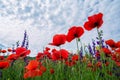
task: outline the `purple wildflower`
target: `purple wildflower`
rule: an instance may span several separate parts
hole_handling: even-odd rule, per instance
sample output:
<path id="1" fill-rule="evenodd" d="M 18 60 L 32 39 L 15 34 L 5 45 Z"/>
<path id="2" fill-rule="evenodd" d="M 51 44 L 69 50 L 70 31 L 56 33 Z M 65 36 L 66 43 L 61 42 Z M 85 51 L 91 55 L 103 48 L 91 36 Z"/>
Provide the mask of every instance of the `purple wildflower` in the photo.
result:
<path id="1" fill-rule="evenodd" d="M 27 50 L 29 46 L 29 42 L 28 37 L 27 35 L 26 47 Z"/>
<path id="2" fill-rule="evenodd" d="M 95 41 L 96 40 L 92 40 L 92 42 L 93 52 L 94 56 L 96 52 L 95 46 L 96 48 L 95 44 L 96 46 Z"/>
<path id="3" fill-rule="evenodd" d="M 82 60 L 83 56 L 83 50 L 81 46 L 80 50 L 79 55 L 80 53 L 80 60 Z"/>
<path id="4" fill-rule="evenodd" d="M 93 56 L 94 55 L 92 49 L 91 45 L 89 43 L 88 47 L 89 53 Z"/>
<path id="5" fill-rule="evenodd" d="M 21 47 L 24 47 L 26 42 L 27 34 L 27 33 L 25 29 L 23 41 Z"/>

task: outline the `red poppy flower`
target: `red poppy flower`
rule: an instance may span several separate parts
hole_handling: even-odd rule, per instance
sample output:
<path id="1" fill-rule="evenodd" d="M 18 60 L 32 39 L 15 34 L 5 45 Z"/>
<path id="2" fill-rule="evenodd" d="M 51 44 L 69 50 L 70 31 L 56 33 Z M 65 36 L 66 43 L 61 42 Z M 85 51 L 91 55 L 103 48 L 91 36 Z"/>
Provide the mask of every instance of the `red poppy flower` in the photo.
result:
<path id="1" fill-rule="evenodd" d="M 57 50 L 53 52 L 52 57 L 53 60 L 67 60 L 69 52 L 68 51 L 64 49 L 60 49 L 58 52 Z"/>
<path id="2" fill-rule="evenodd" d="M 74 39 L 77 38 L 81 37 L 83 35 L 84 31 L 82 27 L 78 26 L 79 27 L 74 26 L 72 27 L 68 30 L 67 37 L 67 41 L 70 42 Z"/>
<path id="3" fill-rule="evenodd" d="M 79 55 L 73 55 L 72 57 L 72 61 L 78 61 Z"/>
<path id="4" fill-rule="evenodd" d="M 51 59 L 51 53 L 47 51 L 44 51 L 44 56 L 45 56 L 50 59 Z"/>
<path id="5" fill-rule="evenodd" d="M 10 52 L 13 50 L 10 48 L 8 48 L 7 51 Z"/>
<path id="6" fill-rule="evenodd" d="M 0 69 L 8 68 L 9 66 L 9 62 L 7 61 L 0 61 Z"/>
<path id="7" fill-rule="evenodd" d="M 52 56 L 52 60 L 59 60 L 60 58 L 60 52 L 56 50 L 54 52 L 53 50 Z"/>
<path id="8" fill-rule="evenodd" d="M 68 66 L 72 66 L 76 64 L 76 62 L 74 61 L 67 61 L 64 63 Z"/>
<path id="9" fill-rule="evenodd" d="M 46 46 L 45 51 L 49 51 L 50 49 L 51 48 L 47 47 Z"/>
<path id="10" fill-rule="evenodd" d="M 55 49 L 56 48 L 52 49 L 52 52 L 58 51 Z"/>
<path id="11" fill-rule="evenodd" d="M 4 56 L 0 56 L 0 60 L 3 60 L 4 58 Z"/>
<path id="12" fill-rule="evenodd" d="M 19 47 L 15 50 L 17 55 L 21 57 L 24 57 L 30 54 L 30 50 L 26 50 L 28 49 L 21 47 Z"/>
<path id="13" fill-rule="evenodd" d="M 40 67 L 40 71 L 44 72 L 42 73 L 46 72 L 46 67 L 45 67 L 41 65 Z"/>
<path id="14" fill-rule="evenodd" d="M 116 47 L 120 48 L 120 41 L 119 41 L 115 44 L 116 46 Z"/>
<path id="15" fill-rule="evenodd" d="M 50 74 L 54 74 L 54 69 L 52 67 L 50 70 Z"/>
<path id="16" fill-rule="evenodd" d="M 1 50 L 2 53 L 6 53 L 8 51 L 5 50 Z"/>
<path id="17" fill-rule="evenodd" d="M 111 59 L 115 61 L 117 60 L 117 58 L 116 54 L 112 54 L 112 55 Z"/>
<path id="18" fill-rule="evenodd" d="M 27 70 L 34 70 L 38 68 L 39 64 L 40 63 L 36 60 L 31 60 L 27 66 L 26 67 Z"/>
<path id="19" fill-rule="evenodd" d="M 102 48 L 103 52 L 107 55 L 109 55 L 107 56 L 111 55 L 111 51 L 107 48 Z"/>
<path id="20" fill-rule="evenodd" d="M 68 51 L 64 49 L 60 49 L 61 58 L 65 60 L 69 59 L 68 58 L 69 52 Z"/>
<path id="21" fill-rule="evenodd" d="M 28 72 L 24 73 L 24 77 L 25 79 L 28 78 L 32 78 L 37 76 L 41 76 L 43 74 L 42 71 L 41 71 L 38 69 L 34 70 L 26 71 Z"/>
<path id="22" fill-rule="evenodd" d="M 18 57 L 18 55 L 14 54 L 12 54 L 8 56 L 7 59 L 8 60 L 16 60 Z"/>
<path id="23" fill-rule="evenodd" d="M 107 40 L 104 42 L 112 48 L 115 48 L 115 44 L 114 40 L 110 39 L 108 40 Z"/>
<path id="24" fill-rule="evenodd" d="M 103 18 L 103 14 L 101 13 L 99 13 L 88 17 L 88 21 L 86 23 L 85 21 L 84 28 L 89 31 L 96 27 L 99 28 L 100 28 L 103 23 L 102 16 Z"/>
<path id="25" fill-rule="evenodd" d="M 50 42 L 49 45 L 59 46 L 63 44 L 65 44 L 66 40 L 66 35 L 62 34 L 57 34 L 53 36 L 53 40 L 51 44 Z"/>
<path id="26" fill-rule="evenodd" d="M 39 52 L 36 57 L 36 60 L 40 60 L 43 59 L 44 55 L 43 53 Z"/>

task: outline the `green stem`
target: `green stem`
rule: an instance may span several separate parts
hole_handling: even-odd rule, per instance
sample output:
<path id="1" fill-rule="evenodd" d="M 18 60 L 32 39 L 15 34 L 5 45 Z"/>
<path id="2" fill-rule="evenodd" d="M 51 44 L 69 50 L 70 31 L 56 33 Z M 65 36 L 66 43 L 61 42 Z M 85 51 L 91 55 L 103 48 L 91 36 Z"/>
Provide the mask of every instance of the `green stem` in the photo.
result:
<path id="1" fill-rule="evenodd" d="M 76 38 L 76 42 L 77 48 L 77 52 L 79 55 L 79 47 L 78 42 L 78 38 Z"/>
<path id="2" fill-rule="evenodd" d="M 60 65 L 60 78 L 62 75 L 62 65 L 63 67 L 62 63 L 63 65 L 62 59 L 62 57 L 61 53 L 62 55 L 61 51 L 60 52 L 60 60 L 61 58 Z M 59 49 L 61 50 L 61 46 L 59 46 Z"/>

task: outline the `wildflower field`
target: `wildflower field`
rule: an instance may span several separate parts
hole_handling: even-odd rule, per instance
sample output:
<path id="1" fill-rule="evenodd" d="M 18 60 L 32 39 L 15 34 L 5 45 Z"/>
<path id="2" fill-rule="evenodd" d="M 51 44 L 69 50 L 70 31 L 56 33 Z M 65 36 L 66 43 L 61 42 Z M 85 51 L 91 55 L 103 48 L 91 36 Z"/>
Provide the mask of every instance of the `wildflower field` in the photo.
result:
<path id="1" fill-rule="evenodd" d="M 120 41 L 115 41 L 112 39 L 106 40 L 102 39 L 104 34 L 103 31 L 99 29 L 101 28 L 103 23 L 104 23 L 103 18 L 104 15 L 102 13 L 98 13 L 88 17 L 88 19 L 84 24 L 83 26 L 73 26 L 64 34 L 55 34 L 53 37 L 52 41 L 47 45 L 56 46 L 56 48 L 52 49 L 48 47 L 45 47 L 43 51 L 38 52 L 37 56 L 35 57 L 28 57 L 31 52 L 31 51 L 28 47 L 28 38 L 25 30 L 24 39 L 22 45 L 17 44 L 17 47 L 10 48 L 6 49 L 0 49 L 0 80 L 120 80 Z M 84 46 L 80 38 L 85 32 L 85 30 L 90 31 L 93 29 L 97 29 L 96 30 L 98 34 L 95 39 L 92 40 L 91 44 L 85 45 Z M 74 41 L 72 40 L 76 40 L 76 44 L 75 42 L 77 48 L 76 53 L 72 53 L 66 49 L 62 49 L 61 45 L 65 45 L 65 43 L 70 42 Z M 11 54 L 6 56 L 7 53 L 11 53 Z"/>

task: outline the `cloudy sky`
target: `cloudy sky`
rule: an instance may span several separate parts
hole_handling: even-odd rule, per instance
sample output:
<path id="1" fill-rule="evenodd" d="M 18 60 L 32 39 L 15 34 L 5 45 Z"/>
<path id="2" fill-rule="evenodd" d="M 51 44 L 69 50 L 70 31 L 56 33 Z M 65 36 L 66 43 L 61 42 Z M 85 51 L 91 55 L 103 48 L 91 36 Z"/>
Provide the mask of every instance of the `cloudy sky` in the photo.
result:
<path id="1" fill-rule="evenodd" d="M 79 26 L 83 26 L 84 22 L 86 21 L 88 16 L 101 12 L 104 14 L 103 18 L 104 22 L 101 28 L 103 30 L 104 34 L 104 39 L 109 39 L 111 38 L 117 41 L 120 40 L 120 8 L 120 0 L 0 0 L 0 44 L 4 45 L 6 47 L 12 47 L 12 44 L 14 44 L 18 41 L 20 41 L 20 44 L 23 39 L 24 29 L 25 31 L 26 29 L 29 36 L 30 45 L 29 43 L 29 49 L 31 49 L 31 56 L 35 56 L 36 55 L 38 51 L 42 51 L 43 49 L 43 47 L 48 46 L 47 44 L 52 41 L 52 36 L 57 33 L 57 34 L 62 33 L 67 33 L 67 31 L 70 27 L 74 25 Z M 85 31 L 85 33 L 81 38 L 83 43 L 90 43 L 92 38 L 96 39 L 94 38 L 97 36 L 96 32 L 95 28 L 94 30 L 90 31 L 91 32 Z M 67 43 L 64 45 L 62 47 L 72 51 L 76 49 L 75 41 L 72 41 L 72 43 Z"/>

